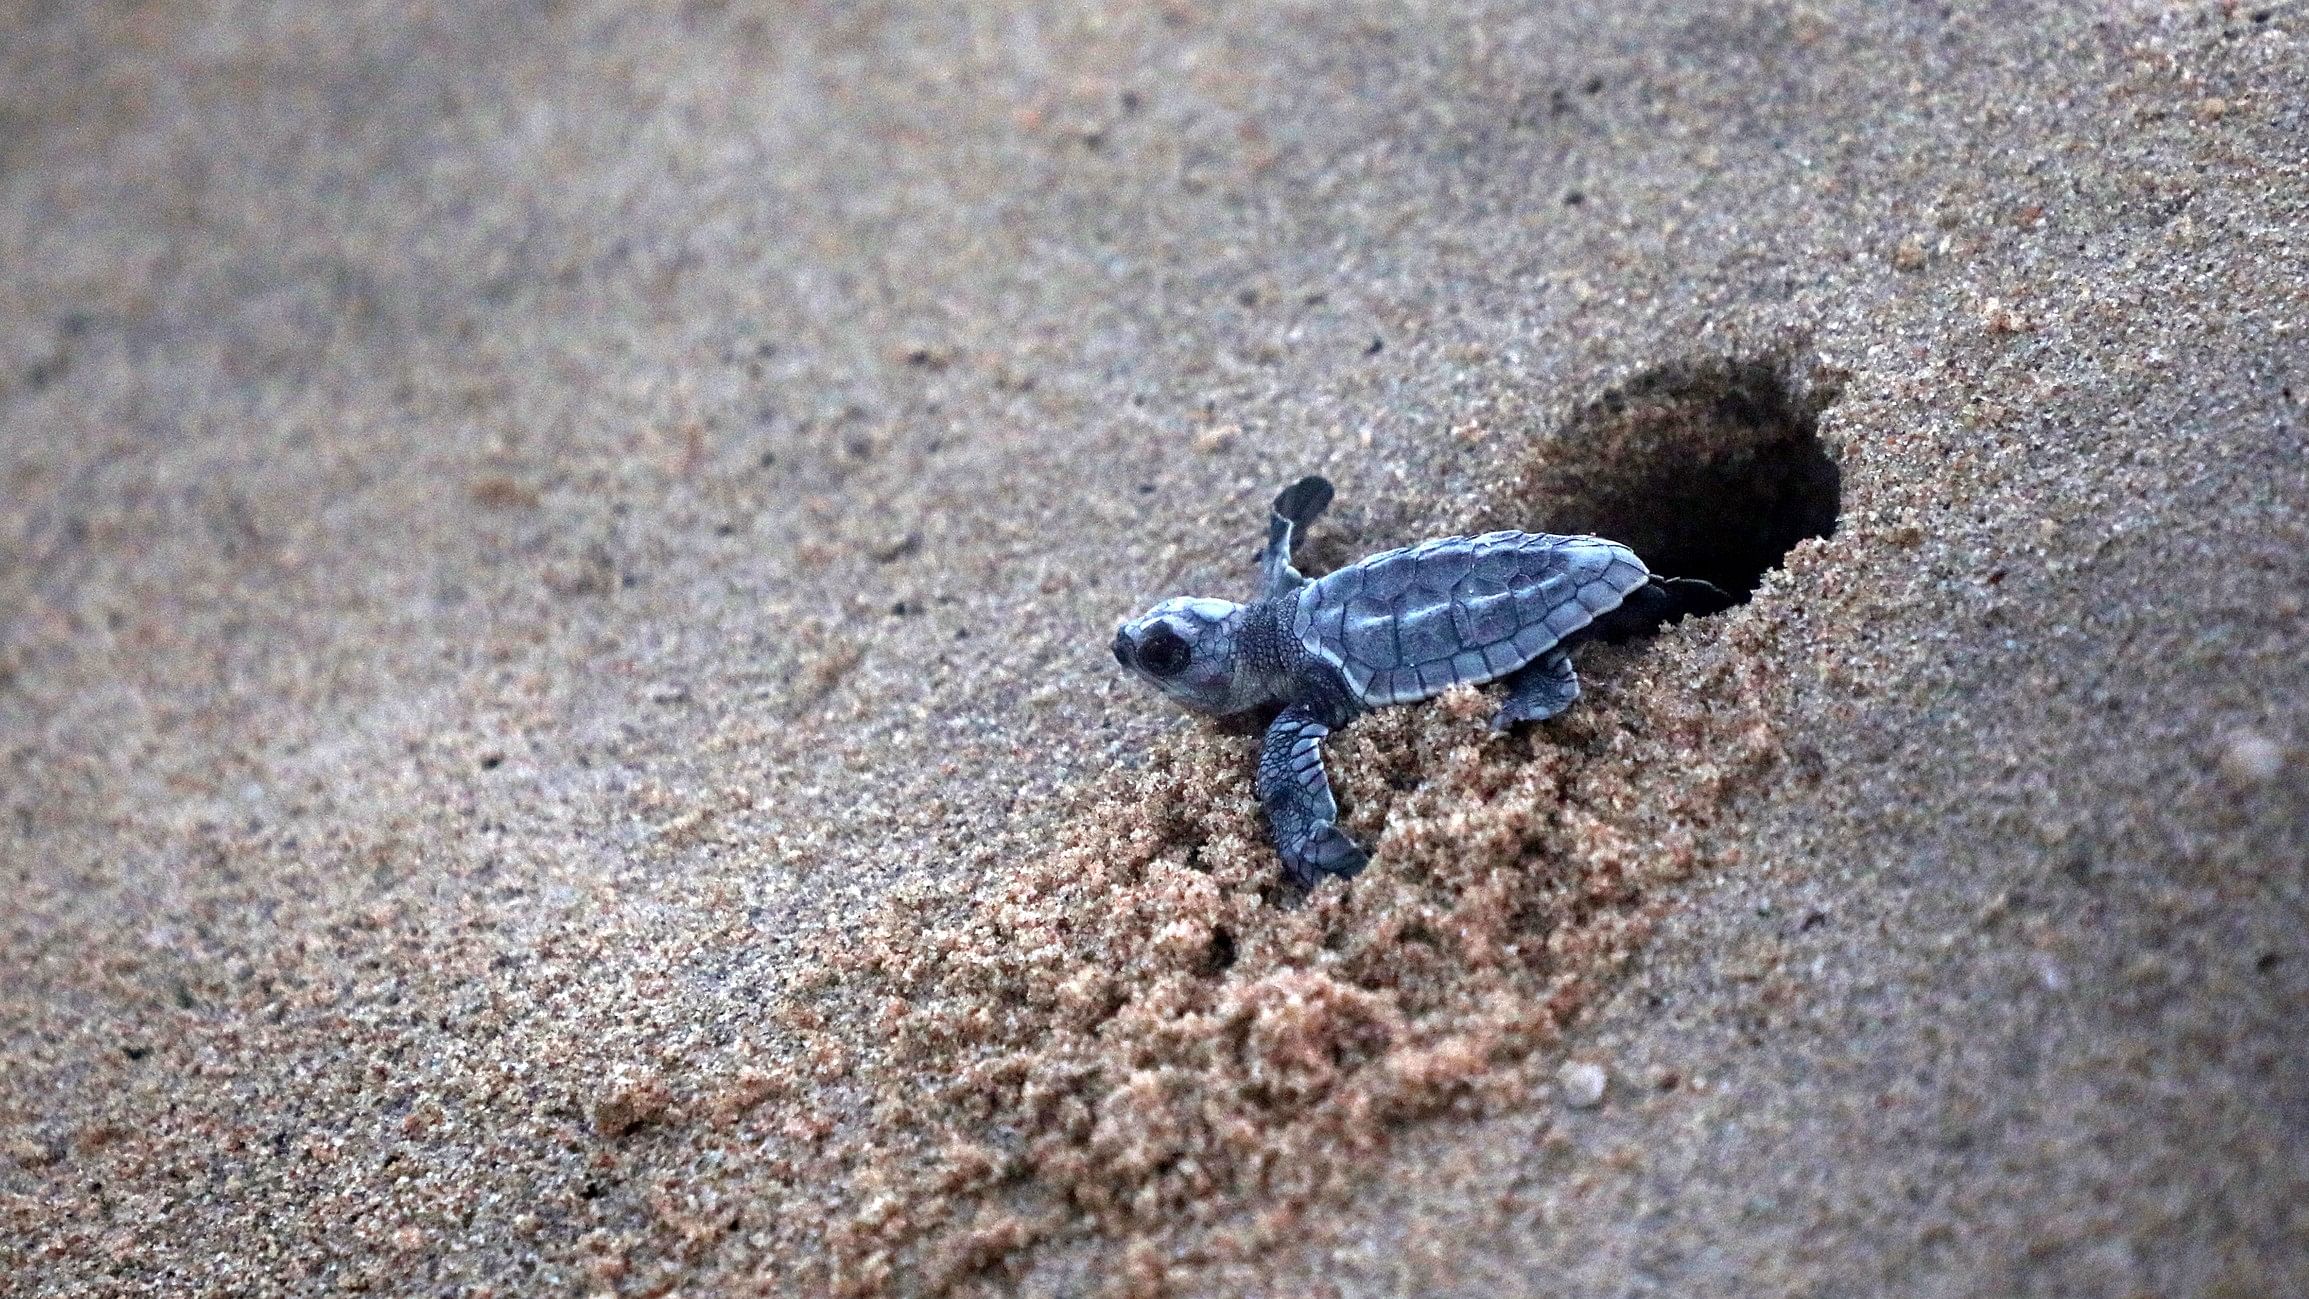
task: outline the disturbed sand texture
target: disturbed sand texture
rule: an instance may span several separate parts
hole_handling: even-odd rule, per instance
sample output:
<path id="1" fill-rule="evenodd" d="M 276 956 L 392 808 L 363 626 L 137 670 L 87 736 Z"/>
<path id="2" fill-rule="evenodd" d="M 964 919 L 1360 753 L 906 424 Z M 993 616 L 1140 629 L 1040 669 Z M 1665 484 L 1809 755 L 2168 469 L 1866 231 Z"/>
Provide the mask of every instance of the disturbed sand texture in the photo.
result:
<path id="1" fill-rule="evenodd" d="M 0 19 L 0 1268 L 18 1293 L 622 1293 L 2251 1295 L 2309 1291 L 2309 652 L 2309 13 L 2300 6 L 1633 7 L 765 6 L 627 7 L 32 7 Z M 1278 889 L 1247 793 L 1253 731 L 1181 720 L 1120 680 L 1104 649 L 1115 619 L 1161 594 L 1244 590 L 1266 497 L 1308 469 L 1340 482 L 1312 563 L 1477 526 L 1609 527 L 1694 567 L 1785 543 L 1821 505 L 1813 427 L 1841 477 L 1841 518 L 1729 613 L 1582 658 L 1588 695 L 1559 723 L 1493 739 L 1475 693 L 1372 717 L 1334 740 L 1332 770 L 1375 865 L 1304 900 Z"/>

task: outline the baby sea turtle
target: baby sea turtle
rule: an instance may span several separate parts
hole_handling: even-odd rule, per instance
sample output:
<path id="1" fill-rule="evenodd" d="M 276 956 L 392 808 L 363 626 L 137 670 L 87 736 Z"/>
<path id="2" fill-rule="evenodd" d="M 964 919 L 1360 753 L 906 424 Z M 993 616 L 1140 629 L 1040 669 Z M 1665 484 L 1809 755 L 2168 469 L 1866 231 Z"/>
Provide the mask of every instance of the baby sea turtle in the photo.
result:
<path id="1" fill-rule="evenodd" d="M 1511 691 L 1493 719 L 1494 729 L 1553 717 L 1571 704 L 1580 690 L 1567 650 L 1586 639 L 1620 640 L 1685 616 L 1728 608 L 1730 597 L 1705 581 L 1654 577 L 1630 548 L 1600 537 L 1506 531 L 1433 540 L 1385 552 L 1310 581 L 1291 565 L 1294 539 L 1329 507 L 1334 491 L 1327 479 L 1309 475 L 1281 492 L 1274 502 L 1261 567 L 1262 591 L 1250 604 L 1187 596 L 1166 600 L 1118 628 L 1112 647 L 1117 662 L 1191 710 L 1224 715 L 1280 703 L 1262 745 L 1255 788 L 1290 877 L 1310 886 L 1321 872 L 1350 877 L 1367 863 L 1367 854 L 1336 825 L 1337 807 L 1322 763 L 1321 740 L 1368 709 L 1429 698 L 1458 683 L 1506 682 Z"/>

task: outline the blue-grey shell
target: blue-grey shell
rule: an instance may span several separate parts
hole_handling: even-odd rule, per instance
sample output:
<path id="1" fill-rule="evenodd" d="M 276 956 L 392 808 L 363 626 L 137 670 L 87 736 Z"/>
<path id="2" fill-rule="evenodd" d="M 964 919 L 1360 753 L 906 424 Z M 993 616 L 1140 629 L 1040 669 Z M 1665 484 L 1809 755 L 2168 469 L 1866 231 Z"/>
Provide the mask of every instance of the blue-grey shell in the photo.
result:
<path id="1" fill-rule="evenodd" d="M 1376 555 L 1311 582 L 1300 590 L 1292 629 L 1305 649 L 1336 667 L 1365 705 L 1376 706 L 1427 698 L 1458 682 L 1485 683 L 1521 668 L 1620 603 L 1651 576 L 1632 550 L 1601 538 L 1510 532 L 1435 540 Z"/>

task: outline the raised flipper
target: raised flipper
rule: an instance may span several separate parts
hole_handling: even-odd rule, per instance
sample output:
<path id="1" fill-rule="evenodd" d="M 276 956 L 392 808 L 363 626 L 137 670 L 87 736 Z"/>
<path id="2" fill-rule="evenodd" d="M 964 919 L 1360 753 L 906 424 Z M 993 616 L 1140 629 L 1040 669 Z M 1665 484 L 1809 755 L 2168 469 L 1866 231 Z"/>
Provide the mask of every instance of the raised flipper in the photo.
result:
<path id="1" fill-rule="evenodd" d="M 1336 825 L 1337 806 L 1322 763 L 1321 743 L 1330 730 L 1311 710 L 1297 704 L 1284 710 L 1265 733 L 1255 788 L 1267 815 L 1273 838 L 1290 878 L 1310 888 L 1321 874 L 1353 876 L 1367 864 L 1367 854 Z"/>
<path id="2" fill-rule="evenodd" d="M 1333 486 L 1323 477 L 1310 475 L 1297 481 L 1278 495 L 1272 508 L 1268 541 L 1261 557 L 1262 595 L 1270 596 L 1291 590 L 1303 584 L 1305 579 L 1291 564 L 1291 553 L 1298 531 L 1310 527 L 1327 508 L 1333 497 Z"/>
<path id="3" fill-rule="evenodd" d="M 1579 695 L 1580 687 L 1569 655 L 1558 646 L 1505 678 L 1512 691 L 1491 721 L 1494 731 L 1504 731 L 1519 721 L 1544 721 L 1564 711 Z"/>

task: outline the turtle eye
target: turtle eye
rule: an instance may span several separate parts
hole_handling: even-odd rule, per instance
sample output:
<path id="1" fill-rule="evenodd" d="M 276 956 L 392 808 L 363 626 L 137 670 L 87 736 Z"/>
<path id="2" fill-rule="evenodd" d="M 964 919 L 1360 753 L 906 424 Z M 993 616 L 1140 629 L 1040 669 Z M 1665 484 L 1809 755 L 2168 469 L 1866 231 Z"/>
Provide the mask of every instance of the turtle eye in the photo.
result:
<path id="1" fill-rule="evenodd" d="M 1145 670 L 1158 677 L 1173 676 L 1184 670 L 1191 660 L 1191 648 L 1185 640 L 1167 626 L 1158 626 L 1148 633 L 1138 648 L 1138 662 Z"/>

